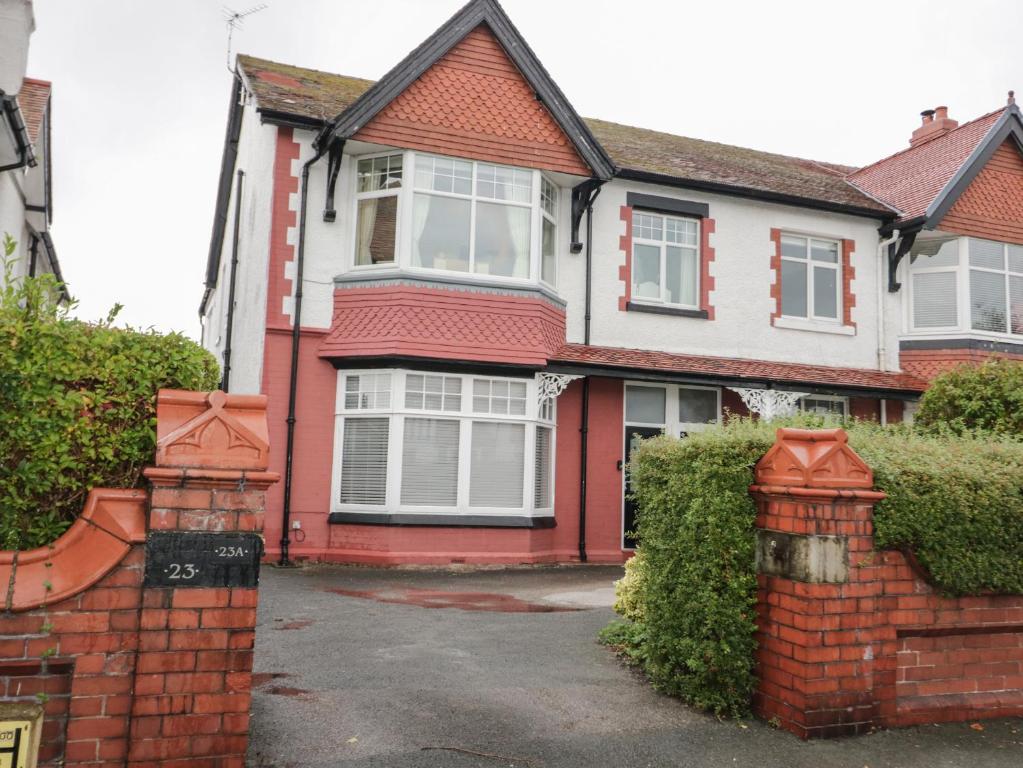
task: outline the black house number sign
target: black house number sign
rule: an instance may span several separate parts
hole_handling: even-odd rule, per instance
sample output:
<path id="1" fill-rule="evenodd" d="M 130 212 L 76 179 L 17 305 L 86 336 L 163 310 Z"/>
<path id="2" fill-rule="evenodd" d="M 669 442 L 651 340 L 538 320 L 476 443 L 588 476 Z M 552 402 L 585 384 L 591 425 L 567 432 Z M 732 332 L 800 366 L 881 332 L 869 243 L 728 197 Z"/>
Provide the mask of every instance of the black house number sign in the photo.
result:
<path id="1" fill-rule="evenodd" d="M 153 532 L 148 536 L 146 546 L 145 586 L 157 587 L 254 587 L 258 585 L 259 564 L 262 553 L 262 540 L 258 534 L 248 533 Z"/>

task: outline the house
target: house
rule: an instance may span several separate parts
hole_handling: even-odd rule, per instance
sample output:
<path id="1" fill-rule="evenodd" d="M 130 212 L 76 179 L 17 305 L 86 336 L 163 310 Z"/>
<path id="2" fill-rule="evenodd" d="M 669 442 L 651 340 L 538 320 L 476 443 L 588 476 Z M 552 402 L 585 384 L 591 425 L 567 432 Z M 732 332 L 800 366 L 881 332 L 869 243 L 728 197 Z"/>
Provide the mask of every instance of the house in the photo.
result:
<path id="1" fill-rule="evenodd" d="M 0 243 L 7 234 L 18 242 L 11 267 L 11 277 L 52 273 L 63 283 L 60 267 L 49 230 L 52 218 L 51 82 L 24 77 L 29 38 L 34 28 L 32 5 L 24 0 L 0 0 L 0 49 L 5 52 L 0 69 Z M 5 279 L 4 272 L 0 269 L 0 284 Z"/>
<path id="2" fill-rule="evenodd" d="M 636 439 L 659 433 L 685 434 L 721 420 L 725 411 L 766 415 L 796 408 L 897 422 L 912 410 L 930 375 L 954 361 L 996 353 L 1021 354 L 1023 159 L 1019 110 L 1013 104 L 958 127 L 943 108 L 927 112 L 908 149 L 862 170 L 729 146 L 580 117 L 496 2 L 473 0 L 376 83 L 240 55 L 233 89 L 201 315 L 204 344 L 223 362 L 225 390 L 268 394 L 275 467 L 286 479 L 268 498 L 267 540 L 269 557 L 384 563 L 623 561 L 634 544 L 623 466 Z"/>

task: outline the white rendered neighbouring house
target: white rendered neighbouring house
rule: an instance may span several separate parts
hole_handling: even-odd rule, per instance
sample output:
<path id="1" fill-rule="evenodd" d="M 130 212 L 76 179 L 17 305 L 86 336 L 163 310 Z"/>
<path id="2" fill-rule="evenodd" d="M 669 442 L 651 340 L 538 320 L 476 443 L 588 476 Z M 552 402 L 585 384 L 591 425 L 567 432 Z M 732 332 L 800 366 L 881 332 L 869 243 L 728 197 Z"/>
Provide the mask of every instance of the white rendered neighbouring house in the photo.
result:
<path id="1" fill-rule="evenodd" d="M 287 478 L 270 493 L 266 525 L 269 556 L 380 563 L 622 561 L 633 545 L 623 466 L 636 439 L 663 432 L 685 434 L 732 414 L 800 408 L 888 421 L 901 421 L 937 369 L 989 354 L 1023 355 L 1023 126 L 1014 103 L 960 127 L 941 109 L 927 112 L 908 149 L 864 169 L 807 161 L 579 117 L 494 0 L 473 0 L 376 83 L 240 56 L 232 98 L 202 310 L 204 344 L 223 362 L 226 389 L 268 395 L 275 467 Z"/>

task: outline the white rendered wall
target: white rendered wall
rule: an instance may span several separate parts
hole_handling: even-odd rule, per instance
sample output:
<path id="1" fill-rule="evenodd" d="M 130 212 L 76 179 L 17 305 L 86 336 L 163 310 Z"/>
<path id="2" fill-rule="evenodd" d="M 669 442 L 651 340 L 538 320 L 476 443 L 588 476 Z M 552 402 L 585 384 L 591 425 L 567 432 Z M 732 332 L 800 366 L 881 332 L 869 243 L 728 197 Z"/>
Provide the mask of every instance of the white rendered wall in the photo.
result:
<path id="1" fill-rule="evenodd" d="M 235 172 L 232 176 L 231 198 L 227 213 L 217 286 L 209 300 L 204 321 L 203 343 L 217 358 L 222 366 L 226 335 L 226 322 L 237 189 L 237 170 L 244 171 L 239 239 L 239 262 L 236 278 L 230 388 L 232 392 L 251 394 L 260 393 L 266 320 L 267 283 L 272 212 L 273 177 L 277 130 L 275 126 L 261 123 L 254 106 L 244 107 Z"/>
<path id="2" fill-rule="evenodd" d="M 604 186 L 594 206 L 591 344 L 604 346 L 871 369 L 878 369 L 878 278 L 884 276 L 877 250 L 879 220 L 616 179 Z M 709 204 L 716 228 L 709 241 L 716 254 L 710 268 L 716 286 L 709 299 L 715 308 L 715 320 L 619 311 L 618 300 L 625 292 L 618 273 L 625 257 L 618 244 L 625 227 L 619 213 L 629 191 Z M 799 330 L 772 326 L 770 318 L 776 304 L 769 291 L 776 275 L 770 265 L 775 246 L 770 237 L 771 228 L 855 241 L 851 262 L 856 271 L 851 288 L 857 300 L 851 315 L 856 327 L 853 335 L 815 330 Z M 311 167 L 307 219 L 302 326 L 316 328 L 330 328 L 333 308 L 333 278 L 344 271 L 352 247 L 353 191 L 353 160 L 350 145 L 344 156 L 335 194 L 336 222 L 323 222 L 326 181 L 326 157 Z M 558 294 L 567 301 L 568 341 L 583 342 L 585 254 L 570 254 L 570 189 L 561 189 L 558 240 Z M 888 370 L 898 370 L 899 295 L 885 292 L 882 299 L 886 314 L 886 357 Z M 312 156 L 313 132 L 295 130 L 295 140 L 301 144 L 300 158 L 293 162 L 293 174 L 299 178 L 302 164 Z M 294 262 L 285 265 L 285 276 L 294 277 Z M 286 296 L 283 309 L 290 314 L 294 301 Z M 297 244 L 297 227 L 289 231 L 289 242 Z M 292 195 L 292 210 L 299 211 L 298 195 Z M 580 226 L 580 239 L 585 238 L 585 217 Z"/>
<path id="3" fill-rule="evenodd" d="M 25 225 L 25 206 L 22 189 L 24 181 L 24 169 L 15 169 L 10 171 L 0 173 L 0 255 L 2 255 L 2 243 L 7 233 L 17 241 L 17 247 L 12 257 L 15 261 L 12 276 L 18 277 L 28 273 L 28 236 Z M 0 269 L 0 285 L 5 277 Z"/>
<path id="4" fill-rule="evenodd" d="M 590 343 L 596 345 L 848 367 L 877 368 L 877 285 L 879 266 L 877 220 L 615 179 L 604 187 L 594 206 L 593 239 L 593 299 Z M 716 254 L 709 269 L 716 282 L 709 301 L 715 309 L 715 320 L 618 311 L 618 299 L 625 294 L 618 272 L 625 259 L 618 242 L 626 227 L 619 214 L 631 191 L 708 204 L 716 231 L 709 237 Z M 769 236 L 772 228 L 856 241 L 851 263 L 856 272 L 851 287 L 856 299 L 851 318 L 856 324 L 855 335 L 773 327 L 770 320 L 776 302 L 769 294 L 775 275 L 770 263 L 775 247 Z M 560 254 L 561 294 L 568 299 L 568 341 L 583 341 L 584 255 L 566 254 L 567 244 Z M 897 370 L 899 307 L 898 295 L 884 293 L 888 369 Z"/>

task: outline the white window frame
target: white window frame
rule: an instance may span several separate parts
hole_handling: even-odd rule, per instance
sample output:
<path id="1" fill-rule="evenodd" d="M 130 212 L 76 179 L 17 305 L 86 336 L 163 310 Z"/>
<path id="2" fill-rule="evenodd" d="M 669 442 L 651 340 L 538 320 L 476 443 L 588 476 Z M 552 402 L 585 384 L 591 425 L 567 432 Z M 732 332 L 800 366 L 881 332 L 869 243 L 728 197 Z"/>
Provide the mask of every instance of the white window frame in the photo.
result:
<path id="1" fill-rule="evenodd" d="M 544 174 L 540 174 L 539 184 L 540 188 L 540 202 L 539 243 L 538 260 L 539 264 L 538 275 L 540 283 L 553 289 L 557 287 L 559 268 L 558 229 L 558 219 L 560 195 L 560 190 L 556 183 Z M 553 282 L 543 279 L 543 221 L 550 222 L 554 228 L 554 277 Z M 545 183 L 550 185 L 553 192 L 552 211 L 547 211 L 543 205 L 542 187 Z"/>
<path id="2" fill-rule="evenodd" d="M 394 269 L 399 263 L 401 246 L 401 226 L 406 195 L 404 191 L 407 186 L 408 175 L 407 158 L 402 151 L 380 152 L 353 157 L 352 166 L 352 180 L 353 200 L 351 208 L 351 231 L 349 253 L 347 263 L 349 269 L 361 271 L 374 271 Z M 356 264 L 358 241 L 358 213 L 359 201 L 377 199 L 391 196 L 396 197 L 396 211 L 394 257 L 394 261 L 362 265 Z M 358 192 L 358 166 L 361 161 L 393 156 L 402 156 L 402 174 L 400 186 L 390 189 L 375 190 L 364 192 Z"/>
<path id="3" fill-rule="evenodd" d="M 641 303 L 695 310 L 700 310 L 702 282 L 702 221 L 700 217 L 690 216 L 672 215 L 640 208 L 633 209 L 631 256 L 631 301 Z M 667 291 L 666 284 L 667 250 L 668 246 L 680 248 L 684 251 L 694 250 L 696 259 L 695 303 L 689 304 L 666 301 Z M 655 298 L 637 295 L 635 256 L 635 245 L 643 245 L 658 248 L 660 260 L 659 269 L 659 297 Z M 696 224 L 696 246 L 677 243 L 669 243 L 666 238 L 666 225 L 669 220 Z M 634 218 L 638 215 L 658 217 L 662 219 L 662 236 L 660 240 L 638 237 Z"/>
<path id="4" fill-rule="evenodd" d="M 834 326 L 843 324 L 844 315 L 843 296 L 844 292 L 843 249 L 843 240 L 833 236 L 814 234 L 792 230 L 782 230 L 778 242 L 779 262 L 778 281 L 778 299 L 781 311 L 780 317 L 785 320 Z M 782 264 L 786 261 L 805 264 L 807 268 L 807 316 L 785 314 L 784 309 L 782 277 L 783 271 Z M 836 317 L 819 316 L 815 313 L 814 286 L 816 267 L 830 268 L 836 270 Z M 824 262 L 813 260 L 811 256 L 812 244 L 814 240 L 836 245 L 837 259 L 835 263 Z M 798 259 L 784 254 L 782 241 L 785 237 L 800 238 L 806 241 L 805 258 Z"/>
<path id="5" fill-rule="evenodd" d="M 976 329 L 972 328 L 972 303 L 970 279 L 970 271 L 988 272 L 1005 276 L 1006 306 L 1011 313 L 1011 277 L 1023 277 L 1023 272 L 1013 271 L 1009 260 L 1008 247 L 1015 244 L 965 236 L 953 236 L 957 250 L 958 261 L 955 266 L 928 267 L 928 257 L 918 258 L 914 264 L 907 257 L 903 283 L 908 286 L 908 297 L 904 304 L 904 328 L 907 335 L 919 337 L 947 338 L 951 336 L 966 336 L 1019 342 L 1023 340 L 1023 334 L 1011 332 L 1011 318 L 1005 332 Z M 953 272 L 956 277 L 956 297 L 957 303 L 956 324 L 947 326 L 916 327 L 915 322 L 915 274 Z M 991 241 L 1002 246 L 1005 268 L 1000 270 L 970 265 L 969 244 L 970 239 Z"/>
<path id="6" fill-rule="evenodd" d="M 397 368 L 345 370 L 338 371 L 336 390 L 335 421 L 330 511 L 334 512 L 380 514 L 399 514 L 548 517 L 553 515 L 556 480 L 556 410 L 553 404 L 544 410 L 539 403 L 535 378 L 479 375 Z M 457 502 L 453 507 L 401 504 L 401 468 L 404 444 L 404 424 L 406 417 L 459 421 L 459 452 Z M 472 426 L 476 422 L 524 424 L 524 468 L 522 481 L 523 507 L 474 507 L 469 505 L 470 487 Z M 384 505 L 342 504 L 340 499 L 344 426 L 347 419 L 383 416 L 389 418 L 386 498 Z M 461 399 L 459 411 L 405 408 L 406 381 L 409 375 L 437 376 L 461 379 Z M 473 412 L 473 383 L 475 379 L 499 380 L 526 384 L 526 415 L 483 414 Z M 345 387 L 348 376 L 390 374 L 390 408 L 345 408 Z M 550 507 L 535 508 L 535 469 L 536 431 L 538 426 L 551 428 Z"/>
<path id="7" fill-rule="evenodd" d="M 808 412 L 805 409 L 805 405 L 804 401 L 808 399 L 836 403 L 840 403 L 842 407 L 841 419 L 845 419 L 849 418 L 849 411 L 850 407 L 849 398 L 844 396 L 826 395 L 811 394 L 799 399 L 798 402 L 799 411 L 802 413 Z"/>
<path id="8" fill-rule="evenodd" d="M 358 161 L 398 154 L 402 155 L 402 183 L 398 191 L 395 262 L 371 265 L 355 265 L 357 241 L 356 235 L 358 200 L 391 194 L 390 190 L 362 193 L 353 192 L 349 208 L 349 227 L 344 264 L 348 272 L 406 272 L 432 276 L 441 276 L 461 282 L 494 283 L 527 286 L 542 285 L 552 290 L 556 289 L 561 257 L 561 243 L 558 235 L 562 190 L 553 178 L 540 170 L 438 154 L 401 149 L 353 155 L 349 172 L 350 184 L 353 191 L 358 189 Z M 418 193 L 471 201 L 469 243 L 470 253 L 469 272 L 412 265 L 412 244 L 414 197 Z M 479 202 L 518 206 L 530 210 L 529 266 L 527 276 L 523 278 L 474 273 L 476 209 Z M 470 195 L 417 189 L 415 168 L 417 155 L 448 159 L 472 164 L 471 191 Z M 478 165 L 497 166 L 531 174 L 531 199 L 528 203 L 487 198 L 477 195 Z M 544 216 L 555 224 L 555 283 L 541 280 L 542 268 L 542 221 Z M 554 216 L 546 215 L 541 204 L 541 182 L 543 178 L 552 185 L 556 194 Z"/>

